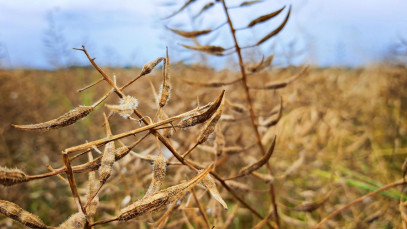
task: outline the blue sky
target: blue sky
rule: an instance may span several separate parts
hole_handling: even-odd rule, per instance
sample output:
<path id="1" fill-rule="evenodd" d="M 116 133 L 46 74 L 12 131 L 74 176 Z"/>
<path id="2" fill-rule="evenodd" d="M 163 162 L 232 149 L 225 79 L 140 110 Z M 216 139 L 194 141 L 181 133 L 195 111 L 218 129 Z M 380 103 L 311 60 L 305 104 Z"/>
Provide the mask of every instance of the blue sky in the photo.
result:
<path id="1" fill-rule="evenodd" d="M 173 60 L 191 63 L 202 60 L 202 56 L 182 48 L 179 44 L 194 44 L 189 40 L 183 39 L 167 31 L 164 26 L 185 30 L 191 30 L 198 28 L 213 28 L 225 20 L 220 5 L 214 7 L 198 18 L 192 23 L 190 19 L 210 0 L 198 0 L 193 7 L 184 11 L 179 15 L 168 20 L 160 20 L 183 5 L 183 1 L 157 0 L 145 1 L 123 0 L 114 1 L 100 0 L 81 1 L 77 0 L 16 0 L 12 1 L 0 0 L 0 65 L 8 67 L 52 68 L 57 65 L 63 66 L 70 63 L 87 64 L 83 54 L 70 49 L 85 44 L 100 64 L 117 66 L 130 65 L 140 65 L 164 54 L 167 45 Z M 382 60 L 391 46 L 399 41 L 399 37 L 407 38 L 407 0 L 388 0 L 352 1 L 348 0 L 334 1 L 315 0 L 311 1 L 301 0 L 286 1 L 278 0 L 269 0 L 250 8 L 230 10 L 236 27 L 243 26 L 256 17 L 273 11 L 287 4 L 291 4 L 293 8 L 291 17 L 285 29 L 276 37 L 265 43 L 259 48 L 247 51 L 248 59 L 258 60 L 263 52 L 267 55 L 275 53 L 278 57 L 276 63 L 282 65 L 289 63 L 305 63 L 326 66 L 338 65 L 357 66 L 368 64 Z M 253 43 L 278 26 L 284 19 L 287 9 L 274 20 L 257 26 L 253 30 L 238 32 L 241 45 Z M 210 43 L 227 47 L 231 44 L 228 28 L 224 27 L 218 33 L 199 38 L 200 44 Z M 221 67 L 227 64 L 231 58 L 208 57 L 207 62 L 215 67 Z M 58 40 L 47 35 L 53 23 L 59 36 Z M 227 1 L 228 5 L 237 5 L 242 1 Z M 59 45 L 54 49 L 47 47 L 50 43 Z M 296 57 L 291 57 L 290 52 Z"/>

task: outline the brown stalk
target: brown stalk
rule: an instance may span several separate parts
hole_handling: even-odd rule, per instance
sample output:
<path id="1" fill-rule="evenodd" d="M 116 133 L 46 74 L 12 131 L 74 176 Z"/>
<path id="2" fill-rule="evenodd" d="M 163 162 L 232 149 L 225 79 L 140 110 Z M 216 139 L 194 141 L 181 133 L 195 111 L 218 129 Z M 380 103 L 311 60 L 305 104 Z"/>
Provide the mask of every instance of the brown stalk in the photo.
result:
<path id="1" fill-rule="evenodd" d="M 231 85 L 236 83 L 240 81 L 242 80 L 240 79 L 238 79 L 227 82 L 208 82 L 210 83 L 202 82 L 197 82 L 184 79 L 181 78 L 180 80 L 190 85 L 200 87 L 221 87 Z"/>
<path id="2" fill-rule="evenodd" d="M 246 100 L 247 101 L 251 119 L 251 123 L 254 131 L 257 143 L 263 155 L 267 154 L 261 141 L 261 137 L 257 128 L 257 124 L 250 94 L 248 85 L 247 78 L 244 61 L 241 53 L 241 49 L 238 43 L 236 36 L 236 31 L 230 18 L 228 9 L 224 0 L 222 0 L 223 7 L 230 29 L 234 42 L 236 52 L 238 56 L 243 88 L 245 92 Z M 274 189 L 274 184 L 270 182 L 270 193 L 272 201 L 273 207 L 274 216 L 278 227 L 280 226 L 280 222 Z M 269 163 L 267 163 L 267 168 L 269 173 L 271 174 L 271 167 Z"/>
<path id="3" fill-rule="evenodd" d="M 110 78 L 95 62 L 95 58 L 91 58 L 86 49 L 84 45 L 82 45 L 82 49 L 76 48 L 73 49 L 76 50 L 83 51 L 91 63 L 94 68 L 103 76 L 104 80 L 106 80 L 115 90 L 116 94 L 118 94 L 121 99 L 124 95 L 121 91 L 117 86 Z"/>
<path id="4" fill-rule="evenodd" d="M 211 228 L 211 225 L 209 221 L 208 217 L 205 212 L 205 211 L 202 206 L 194 190 L 194 187 L 193 189 L 192 187 L 191 192 L 196 203 L 198 207 L 200 213 L 204 219 L 205 222 L 208 228 Z"/>
<path id="5" fill-rule="evenodd" d="M 187 160 L 182 157 L 176 150 L 168 141 L 167 139 L 160 134 L 157 130 L 153 129 L 149 129 L 150 133 L 151 133 L 156 136 L 158 136 L 159 140 L 166 146 L 178 161 L 194 170 L 197 170 L 197 167 Z M 222 184 L 228 191 L 237 200 L 244 206 L 251 211 L 254 215 L 260 219 L 264 219 L 263 218 L 258 211 L 253 208 L 252 206 L 247 203 L 234 192 L 233 189 L 228 186 L 221 177 L 214 172 L 210 172 L 210 174 Z M 135 108 L 134 112 L 146 125 L 150 125 L 150 121 L 147 119 L 141 119 L 145 116 L 141 113 L 136 109 Z M 117 220 L 115 219 L 109 219 L 111 220 L 107 220 L 95 223 L 94 225 L 107 223 L 113 221 Z M 269 223 L 267 223 L 268 227 L 271 228 L 276 228 L 273 226 Z M 126 87 L 131 84 L 129 83 L 124 86 L 120 89 L 122 89 Z M 275 203 L 275 200 L 274 195 L 272 195 L 273 201 Z M 275 210 L 276 208 L 276 204 L 272 204 Z M 274 189 L 272 189 L 271 192 L 274 193 Z M 135 81 L 134 79 L 133 82 Z"/>
<path id="6" fill-rule="evenodd" d="M 321 220 L 318 224 L 313 227 L 313 229 L 317 229 L 322 227 L 327 221 L 333 218 L 340 213 L 345 210 L 358 203 L 362 202 L 368 198 L 373 196 L 383 191 L 396 187 L 400 185 L 406 184 L 406 181 L 404 181 L 404 178 L 393 183 L 383 186 L 380 188 L 374 191 L 360 197 L 350 202 L 344 206 L 336 210 Z"/>
<path id="7" fill-rule="evenodd" d="M 86 210 L 82 203 L 79 195 L 77 189 L 76 183 L 74 177 L 70 160 L 68 154 L 64 151 L 62 151 L 63 160 L 65 165 L 67 177 L 68 179 L 70 188 L 76 204 L 77 204 L 79 211 L 80 211 L 86 215 Z"/>
<path id="8" fill-rule="evenodd" d="M 103 81 L 104 79 L 105 78 L 101 78 L 96 81 L 90 84 L 89 85 L 79 89 L 76 91 L 80 92 L 84 91 L 90 88 Z"/>

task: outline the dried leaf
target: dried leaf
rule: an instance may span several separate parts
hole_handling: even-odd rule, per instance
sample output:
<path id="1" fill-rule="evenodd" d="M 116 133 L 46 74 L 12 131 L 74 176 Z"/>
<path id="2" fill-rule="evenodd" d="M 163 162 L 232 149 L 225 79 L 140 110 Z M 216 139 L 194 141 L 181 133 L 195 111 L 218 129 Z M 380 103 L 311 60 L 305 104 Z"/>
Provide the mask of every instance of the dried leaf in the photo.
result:
<path id="1" fill-rule="evenodd" d="M 263 15 L 251 21 L 248 25 L 248 27 L 252 27 L 257 24 L 264 22 L 276 16 L 280 13 L 285 9 L 285 6 L 280 9 L 269 14 L 265 15 Z"/>
<path id="2" fill-rule="evenodd" d="M 252 164 L 241 169 L 239 173 L 239 177 L 241 175 L 247 175 L 254 171 L 258 169 L 262 166 L 268 161 L 272 154 L 273 153 L 276 141 L 276 135 L 273 140 L 272 144 L 266 154 L 263 155 L 260 160 Z"/>
<path id="3" fill-rule="evenodd" d="M 285 19 L 281 25 L 270 33 L 268 34 L 256 43 L 256 45 L 259 45 L 266 41 L 277 34 L 283 29 L 287 22 L 289 18 L 291 11 L 291 5 L 288 12 L 288 13 Z"/>
<path id="4" fill-rule="evenodd" d="M 13 127 L 19 129 L 27 131 L 38 131 L 42 132 L 60 128 L 70 125 L 83 118 L 93 111 L 94 108 L 91 106 L 80 106 L 74 109 L 73 109 L 59 117 L 55 119 L 45 122 L 36 124 L 20 125 L 16 125 L 12 124 Z"/>

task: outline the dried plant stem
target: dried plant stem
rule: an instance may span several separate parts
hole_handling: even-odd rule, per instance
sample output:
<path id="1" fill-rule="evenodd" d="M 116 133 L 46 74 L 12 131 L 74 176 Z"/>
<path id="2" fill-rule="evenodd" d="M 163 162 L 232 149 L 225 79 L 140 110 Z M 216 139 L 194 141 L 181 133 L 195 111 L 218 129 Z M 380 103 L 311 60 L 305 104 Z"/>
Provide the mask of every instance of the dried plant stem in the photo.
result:
<path id="1" fill-rule="evenodd" d="M 116 93 L 120 96 L 120 98 L 124 97 L 124 95 L 121 91 L 117 86 L 103 70 L 94 62 L 95 59 L 90 57 L 90 56 L 85 48 L 84 44 L 83 46 L 82 44 L 82 49 L 74 48 L 76 50 L 83 51 L 91 63 L 94 68 L 103 76 L 104 80 L 105 80 L 114 88 Z"/>
<path id="2" fill-rule="evenodd" d="M 90 227 L 96 226 L 97 225 L 109 223 L 115 221 L 119 220 L 117 218 L 113 218 L 111 219 L 110 219 L 98 221 L 94 223 L 89 224 Z"/>
<path id="3" fill-rule="evenodd" d="M 261 220 L 263 219 L 259 212 L 237 195 L 237 194 L 230 186 L 226 184 L 222 178 L 217 174 L 211 170 L 210 174 L 221 183 L 221 184 L 228 192 L 232 194 L 232 196 L 248 209 L 256 216 Z M 197 170 L 198 168 L 186 159 L 183 158 L 176 150 L 167 140 L 167 139 L 160 134 L 155 130 L 151 128 L 150 133 L 151 131 L 154 135 L 158 136 L 159 140 L 166 146 L 178 161 L 194 170 Z M 149 125 L 149 121 L 147 119 L 143 119 L 143 123 L 144 121 L 146 125 Z M 135 111 L 136 115 L 140 117 L 144 117 L 136 110 Z M 275 228 L 269 222 L 268 224 L 269 228 Z"/>
<path id="4" fill-rule="evenodd" d="M 158 131 L 153 128 L 149 128 L 150 133 L 157 137 L 167 148 L 174 156 L 178 161 L 196 171 L 197 167 L 187 160 L 182 157 L 165 137 L 162 136 Z M 214 172 L 210 171 L 211 175 L 221 183 L 232 195 L 232 196 L 248 209 L 261 220 L 263 219 L 259 212 L 252 207 L 236 194 L 231 187 L 228 186 L 221 177 Z M 149 120 L 142 117 L 145 116 L 136 109 L 134 109 L 134 114 L 140 118 L 144 124 L 149 125 L 151 124 Z M 102 224 L 117 220 L 118 219 L 113 219 L 105 222 L 101 221 L 94 224 L 91 226 L 98 224 Z M 128 83 L 120 89 L 123 89 L 140 77 L 137 78 Z M 276 210 L 275 199 L 273 195 L 273 205 Z M 269 223 L 267 223 L 269 228 L 275 228 Z M 92 61 L 96 65 L 92 65 L 97 69 L 101 69 Z M 87 55 L 88 59 L 91 60 L 89 55 Z M 120 94 L 116 93 L 120 98 Z M 257 132 L 257 127 L 256 130 Z M 230 22 L 230 18 L 229 19 Z"/>
<path id="5" fill-rule="evenodd" d="M 186 152 L 181 156 L 184 158 L 194 150 L 199 144 L 198 142 L 194 144 L 191 148 L 186 151 L 188 152 Z"/>
<path id="6" fill-rule="evenodd" d="M 105 183 L 106 181 L 102 182 L 99 185 L 97 190 L 93 193 L 92 192 L 86 203 L 84 206 L 85 209 L 90 205 L 92 201 L 97 195 L 100 191 L 102 187 Z"/>
<path id="7" fill-rule="evenodd" d="M 196 203 L 199 209 L 199 211 L 204 219 L 205 222 L 208 228 L 211 228 L 211 225 L 209 221 L 208 217 L 205 212 L 205 211 L 202 206 L 197 196 L 195 190 L 194 192 L 194 187 L 193 189 L 192 187 L 191 192 Z"/>
<path id="8" fill-rule="evenodd" d="M 224 0 L 222 0 L 223 7 L 231 32 L 234 41 L 235 47 L 236 52 L 238 56 L 240 69 L 242 78 L 242 84 L 245 92 L 246 100 L 248 105 L 252 126 L 254 130 L 256 138 L 257 143 L 263 155 L 267 154 L 262 143 L 260 135 L 257 126 L 256 118 L 253 107 L 248 85 L 246 72 L 244 62 L 242 57 L 241 50 L 236 37 L 236 31 L 230 18 L 229 14 L 228 9 Z M 276 201 L 276 198 L 274 188 L 274 184 L 270 182 L 270 193 L 272 201 L 273 207 L 274 216 L 278 227 L 280 226 L 280 223 Z M 269 173 L 271 174 L 271 166 L 267 161 L 267 168 Z"/>
<path id="9" fill-rule="evenodd" d="M 375 195 L 381 192 L 395 187 L 401 185 L 406 184 L 406 180 L 405 182 L 402 178 L 401 180 L 395 182 L 387 185 L 383 186 L 375 191 L 369 193 L 356 199 L 356 200 L 350 202 L 344 206 L 336 210 L 327 216 L 323 219 L 316 225 L 312 228 L 316 229 L 321 228 L 326 222 L 334 217 L 343 211 L 358 203 L 362 202 L 366 199 Z"/>
<path id="10" fill-rule="evenodd" d="M 81 92 L 86 90 L 90 88 L 103 81 L 104 79 L 105 78 L 101 78 L 96 81 L 82 88 L 77 90 L 79 92 Z"/>
<path id="11" fill-rule="evenodd" d="M 79 211 L 82 211 L 86 216 L 86 210 L 84 206 L 82 204 L 80 197 L 78 193 L 76 184 L 73 173 L 72 168 L 68 154 L 64 151 L 62 153 L 64 164 L 65 164 L 66 172 L 69 183 L 70 188 L 73 196 L 78 207 Z"/>

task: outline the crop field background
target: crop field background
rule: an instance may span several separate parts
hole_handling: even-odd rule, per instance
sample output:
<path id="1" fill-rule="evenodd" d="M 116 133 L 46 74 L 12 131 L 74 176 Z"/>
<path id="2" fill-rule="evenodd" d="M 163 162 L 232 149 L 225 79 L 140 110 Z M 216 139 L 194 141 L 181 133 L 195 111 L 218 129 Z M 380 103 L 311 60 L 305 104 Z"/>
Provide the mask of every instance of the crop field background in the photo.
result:
<path id="1" fill-rule="evenodd" d="M 191 44 L 165 50 L 154 60 L 138 67 L 115 67 L 96 64 L 104 60 L 82 46 L 69 47 L 70 56 L 88 57 L 86 64 L 43 69 L 27 68 L 1 68 L 0 74 L 0 228 L 245 228 L 407 228 L 407 194 L 403 178 L 407 171 L 407 66 L 401 59 L 354 67 L 308 65 L 304 63 L 274 66 L 273 58 L 278 58 L 278 54 L 251 52 L 234 40 L 233 17 L 227 19 L 225 32 L 231 37 L 227 45 L 199 44 L 198 38 L 212 32 L 200 28 L 193 31 L 184 31 L 176 27 L 171 28 L 182 44 L 189 39 Z M 277 29 L 265 32 L 253 47 L 260 46 L 269 39 L 276 38 L 290 20 L 291 6 L 280 8 L 283 16 Z M 173 61 L 181 48 L 200 58 L 200 62 L 191 64 Z M 224 68 L 213 67 L 206 59 L 214 55 L 228 63 Z M 275 15 L 257 19 L 248 28 L 273 20 Z M 214 6 L 223 4 L 226 15 L 229 9 L 224 1 L 213 1 Z M 208 5 L 197 12 L 204 14 L 212 6 Z M 194 1 L 187 1 L 183 7 L 191 7 Z M 185 13 L 181 10 L 170 17 Z M 90 109 L 79 114 L 78 109 Z M 248 1 L 250 6 L 258 1 Z M 280 14 L 279 10 L 268 13 Z"/>

